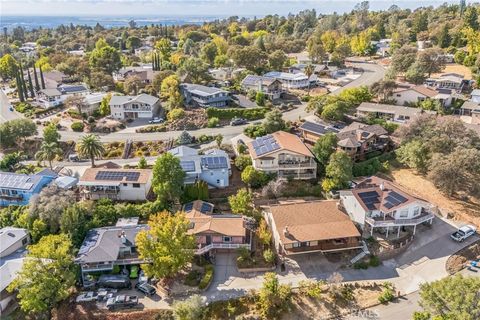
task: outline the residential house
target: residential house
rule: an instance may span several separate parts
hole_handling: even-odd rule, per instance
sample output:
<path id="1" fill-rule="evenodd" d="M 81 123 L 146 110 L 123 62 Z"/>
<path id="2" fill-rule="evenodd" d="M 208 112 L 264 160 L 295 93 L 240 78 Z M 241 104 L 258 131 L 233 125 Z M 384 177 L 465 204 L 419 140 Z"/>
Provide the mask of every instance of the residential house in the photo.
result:
<path id="1" fill-rule="evenodd" d="M 112 96 L 109 105 L 111 110 L 111 114 L 113 118 L 121 120 L 130 119 L 138 119 L 136 118 L 148 119 L 152 118 L 157 115 L 160 108 L 160 99 L 151 95 L 145 94 L 141 94 L 136 96 Z"/>
<path id="2" fill-rule="evenodd" d="M 82 109 L 82 113 L 84 113 L 90 116 L 91 115 L 97 110 L 98 110 L 102 101 L 105 96 L 107 96 L 107 93 L 93 93 L 85 96 L 86 107 Z"/>
<path id="3" fill-rule="evenodd" d="M 471 94 L 470 101 L 477 103 L 480 103 L 480 89 L 475 89 L 473 90 L 472 90 Z"/>
<path id="4" fill-rule="evenodd" d="M 209 73 L 212 77 L 214 79 L 218 81 L 227 81 L 231 80 L 241 73 L 242 72 L 246 70 L 245 68 L 234 68 L 236 69 L 229 67 L 220 67 L 222 68 L 209 69 Z"/>
<path id="5" fill-rule="evenodd" d="M 288 58 L 296 60 L 298 64 L 309 64 L 313 63 L 312 59 L 310 57 L 308 52 L 306 51 L 302 51 L 304 52 L 296 53 L 288 53 L 287 56 Z"/>
<path id="6" fill-rule="evenodd" d="M 403 190 L 397 185 L 387 180 L 374 176 L 365 179 L 355 184 L 353 189 L 340 191 L 340 200 L 341 206 L 348 214 L 352 220 L 356 223 L 364 230 L 368 231 L 371 236 L 376 231 L 380 231 L 385 234 L 387 239 L 390 232 L 396 232 L 398 237 L 402 228 L 411 228 L 414 236 L 418 225 L 425 223 L 432 223 L 434 215 L 431 211 L 431 205 L 427 202 L 408 193 Z"/>
<path id="7" fill-rule="evenodd" d="M 265 74 L 264 73 L 264 77 L 268 77 L 273 78 L 279 80 L 282 84 L 283 88 L 287 90 L 292 89 L 301 89 L 306 88 L 310 86 L 310 82 L 308 77 L 302 72 L 296 73 L 291 73 L 272 71 Z"/>
<path id="8" fill-rule="evenodd" d="M 389 55 L 390 53 L 390 45 L 392 41 L 392 39 L 381 39 L 378 41 L 371 41 L 371 43 L 376 49 L 376 54 L 381 57 L 385 57 Z"/>
<path id="9" fill-rule="evenodd" d="M 148 84 L 152 83 L 154 79 L 156 74 L 158 74 L 158 71 L 154 71 L 151 64 L 144 64 L 146 65 L 138 66 L 124 67 L 117 71 L 113 73 L 113 77 L 114 81 L 120 82 L 124 81 L 130 77 L 134 76 L 138 77 L 143 84 Z"/>
<path id="10" fill-rule="evenodd" d="M 184 83 L 180 85 L 180 87 L 185 103 L 188 105 L 196 107 L 224 107 L 228 106 L 231 100 L 230 92 L 214 87 L 210 87 L 196 84 Z"/>
<path id="11" fill-rule="evenodd" d="M 88 168 L 81 177 L 78 183 L 80 194 L 83 199 L 97 200 L 102 198 L 106 198 L 114 200 L 127 201 L 145 201 L 150 191 L 152 176 L 152 171 L 149 169 L 115 169 L 93 168 Z"/>
<path id="12" fill-rule="evenodd" d="M 74 262 L 80 266 L 82 280 L 85 284 L 85 276 L 91 273 L 107 272 L 112 272 L 116 266 L 123 269 L 133 265 L 139 265 L 146 262 L 139 257 L 136 244 L 136 237 L 139 232 L 148 230 L 148 225 L 142 224 L 138 224 L 138 219 L 121 220 L 116 226 L 111 226 L 92 229 L 88 232 Z"/>
<path id="13" fill-rule="evenodd" d="M 58 175 L 54 172 L 48 169 L 45 169 L 35 174 L 21 174 L 5 172 L 0 172 L 0 207 L 5 207 L 11 205 L 27 205 L 31 197 L 41 192 L 41 189 L 53 181 Z"/>
<path id="14" fill-rule="evenodd" d="M 57 87 L 57 88 L 65 98 L 71 96 L 87 96 L 90 92 L 88 88 L 85 84 L 62 84 Z"/>
<path id="15" fill-rule="evenodd" d="M 253 91 L 260 92 L 264 93 L 269 100 L 275 100 L 280 98 L 283 92 L 282 82 L 274 78 L 262 76 L 252 75 L 248 75 L 242 80 L 241 84 L 242 90 L 246 92 L 253 90 Z"/>
<path id="16" fill-rule="evenodd" d="M 427 99 L 431 99 L 436 100 L 440 102 L 441 106 L 446 107 L 450 107 L 453 101 L 452 94 L 451 90 L 447 89 L 433 88 L 422 85 L 399 84 L 397 88 L 390 97 L 394 99 L 397 105 L 404 105 L 415 104 L 423 101 Z"/>
<path id="17" fill-rule="evenodd" d="M 87 97 L 90 92 L 87 86 L 83 84 L 75 85 L 66 85 L 62 84 L 55 88 L 48 88 L 39 90 L 36 94 L 36 100 L 38 105 L 47 109 L 63 104 L 66 99 L 71 96 L 82 96 Z"/>
<path id="18" fill-rule="evenodd" d="M 358 249 L 362 247 L 361 235 L 357 228 L 347 215 L 339 210 L 337 206 L 337 202 L 333 200 L 328 200 L 324 201 L 318 201 L 296 202 L 274 205 L 265 209 L 264 214 L 265 219 L 272 231 L 272 236 L 274 244 L 278 254 L 283 255 L 291 255 L 316 252 L 327 253 Z"/>
<path id="19" fill-rule="evenodd" d="M 7 227 L 0 229 L 0 315 L 7 316 L 6 312 L 13 309 L 12 305 L 15 299 L 15 293 L 7 291 L 8 286 L 14 281 L 18 273 L 22 269 L 26 252 L 25 248 L 29 243 L 29 238 L 28 231 L 25 229 L 12 227 Z"/>
<path id="20" fill-rule="evenodd" d="M 313 144 L 322 136 L 328 133 L 332 133 L 337 134 L 340 130 L 339 126 L 332 125 L 318 121 L 311 121 L 307 120 L 301 124 L 301 126 L 297 129 L 301 132 L 301 136 L 304 141 Z"/>
<path id="21" fill-rule="evenodd" d="M 190 222 L 190 226 L 188 233 L 195 236 L 197 247 L 195 254 L 199 255 L 210 254 L 220 251 L 235 251 L 242 247 L 246 248 L 250 250 L 252 238 L 251 231 L 248 226 L 248 220 L 240 215 L 213 214 L 213 204 L 205 202 L 201 200 L 197 200 L 184 205 L 182 211 L 186 213 L 186 217 Z"/>
<path id="22" fill-rule="evenodd" d="M 279 179 L 314 179 L 316 176 L 317 164 L 312 153 L 305 145 L 298 136 L 283 131 L 279 131 L 262 137 L 259 137 L 252 141 L 247 143 L 247 145 L 254 169 L 268 173 L 276 174 Z"/>
<path id="23" fill-rule="evenodd" d="M 312 65 L 314 69 L 314 74 L 321 74 L 326 73 L 330 70 L 328 65 L 324 64 L 314 64 L 296 63 L 289 67 L 288 70 L 289 73 L 305 73 L 305 69 L 308 65 Z"/>
<path id="24" fill-rule="evenodd" d="M 337 145 L 338 149 L 344 151 L 348 154 L 355 160 L 364 160 L 367 155 L 372 152 L 383 152 L 389 149 L 391 141 L 386 130 L 381 126 L 376 124 L 374 125 L 368 125 L 354 121 L 353 123 L 339 131 L 337 135 L 338 140 Z"/>
<path id="25" fill-rule="evenodd" d="M 153 49 L 153 47 L 149 45 L 145 45 L 135 49 L 134 52 L 135 56 L 137 56 L 139 57 L 152 51 Z"/>
<path id="26" fill-rule="evenodd" d="M 197 150 L 184 146 L 180 146 L 167 151 L 180 159 L 180 163 L 186 175 L 184 182 L 186 184 L 192 184 L 198 181 L 203 181 L 207 183 L 209 187 L 222 188 L 229 186 L 229 178 L 231 174 L 231 166 L 229 156 L 225 151 L 218 149 L 211 149 L 206 151 L 202 154 L 198 154 Z"/>
<path id="27" fill-rule="evenodd" d="M 357 117 L 368 117 L 383 118 L 390 121 L 402 123 L 406 122 L 418 116 L 423 113 L 437 114 L 435 111 L 425 111 L 419 108 L 413 108 L 409 107 L 377 103 L 363 102 L 357 107 L 356 112 Z"/>
<path id="28" fill-rule="evenodd" d="M 446 73 L 441 75 L 437 78 L 429 78 L 425 80 L 425 84 L 429 86 L 436 87 L 442 89 L 450 89 L 455 90 L 460 92 L 465 88 L 469 87 L 471 81 L 465 80 L 463 75 L 455 73 Z"/>
<path id="29" fill-rule="evenodd" d="M 480 102 L 476 102 L 471 100 L 466 100 L 462 105 L 459 110 L 460 115 L 465 116 L 473 116 L 473 113 L 477 113 L 480 112 Z"/>

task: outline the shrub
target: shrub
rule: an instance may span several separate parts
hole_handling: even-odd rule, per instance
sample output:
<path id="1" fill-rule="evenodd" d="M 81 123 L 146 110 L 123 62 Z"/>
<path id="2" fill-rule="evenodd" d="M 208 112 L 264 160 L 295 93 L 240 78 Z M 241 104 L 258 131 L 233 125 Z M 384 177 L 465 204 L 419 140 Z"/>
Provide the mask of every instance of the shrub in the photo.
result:
<path id="1" fill-rule="evenodd" d="M 169 121 L 174 121 L 182 118 L 185 116 L 185 112 L 183 109 L 179 108 L 173 108 L 167 115 L 167 117 Z"/>
<path id="2" fill-rule="evenodd" d="M 200 281 L 201 274 L 200 272 L 196 270 L 192 270 L 192 271 L 188 273 L 184 282 L 186 285 L 191 286 L 195 286 L 199 285 Z"/>
<path id="3" fill-rule="evenodd" d="M 251 125 L 247 126 L 244 130 L 244 134 L 251 138 L 261 137 L 262 136 L 266 135 L 266 131 L 264 126 L 261 124 L 257 124 L 259 125 Z"/>
<path id="4" fill-rule="evenodd" d="M 258 106 L 263 106 L 265 105 L 265 101 L 266 99 L 265 94 L 261 92 L 257 92 L 256 95 L 255 99 Z"/>
<path id="5" fill-rule="evenodd" d="M 90 124 L 95 122 L 95 118 L 93 116 L 89 116 L 87 119 L 87 122 L 90 123 Z"/>
<path id="6" fill-rule="evenodd" d="M 68 109 L 67 112 L 70 116 L 71 117 L 77 119 L 81 119 L 82 117 L 80 113 L 79 113 L 77 109 L 71 108 L 72 109 Z"/>
<path id="7" fill-rule="evenodd" d="M 384 288 L 382 292 L 378 298 L 378 301 L 381 303 L 387 303 L 393 300 L 394 298 L 393 286 L 389 283 L 385 283 L 384 286 Z"/>
<path id="8" fill-rule="evenodd" d="M 238 108 L 218 108 L 211 107 L 207 108 L 207 117 L 209 118 L 215 117 L 221 120 L 230 120 L 234 118 L 244 118 L 248 120 L 255 120 L 264 118 L 265 114 L 268 112 L 268 108 L 261 107 L 257 108 L 244 109 Z"/>
<path id="9" fill-rule="evenodd" d="M 369 265 L 368 263 L 361 261 L 354 263 L 354 266 L 353 264 L 354 269 L 368 269 Z"/>
<path id="10" fill-rule="evenodd" d="M 210 264 L 207 264 L 205 267 L 205 273 L 199 284 L 199 289 L 203 290 L 207 288 L 213 279 L 214 273 L 214 266 Z"/>
<path id="11" fill-rule="evenodd" d="M 370 266 L 375 267 L 379 266 L 381 262 L 380 263 L 380 259 L 377 256 L 373 255 L 371 257 L 370 255 L 369 264 Z"/>
<path id="12" fill-rule="evenodd" d="M 78 132 L 82 132 L 84 129 L 84 123 L 82 122 L 74 122 L 73 124 L 72 122 L 71 128 L 73 131 Z"/>
<path id="13" fill-rule="evenodd" d="M 217 127 L 219 123 L 219 119 L 217 117 L 213 117 L 209 119 L 207 125 L 208 128 L 213 128 Z"/>
<path id="14" fill-rule="evenodd" d="M 300 293 L 306 295 L 311 298 L 318 298 L 322 295 L 323 287 L 325 283 L 322 281 L 306 280 L 302 280 L 299 284 Z"/>
<path id="15" fill-rule="evenodd" d="M 266 262 L 270 264 L 274 264 L 273 263 L 275 259 L 275 256 L 272 250 L 268 249 L 263 252 L 263 257 Z"/>
<path id="16" fill-rule="evenodd" d="M 239 154 L 245 154 L 247 152 L 247 148 L 245 144 L 239 143 L 237 146 L 237 150 Z"/>
<path id="17" fill-rule="evenodd" d="M 341 289 L 341 295 L 344 300 L 348 301 L 352 301 L 354 300 L 354 296 L 353 289 L 348 285 L 344 285 Z"/>
<path id="18" fill-rule="evenodd" d="M 201 319 L 203 315 L 204 311 L 204 304 L 201 296 L 197 294 L 190 296 L 186 301 L 176 301 L 173 305 L 173 312 L 176 319 Z"/>
<path id="19" fill-rule="evenodd" d="M 249 260 L 251 256 L 250 257 L 250 252 L 247 248 L 243 247 L 241 247 L 237 250 L 238 254 L 237 261 L 240 262 L 244 262 Z"/>
<path id="20" fill-rule="evenodd" d="M 162 132 L 166 132 L 166 126 L 163 124 L 159 125 L 152 125 L 141 128 L 136 130 L 137 133 L 143 133 Z"/>
<path id="21" fill-rule="evenodd" d="M 198 140 L 199 143 L 205 143 L 213 141 L 215 138 L 214 136 L 202 134 L 202 135 L 199 136 L 197 140 Z"/>

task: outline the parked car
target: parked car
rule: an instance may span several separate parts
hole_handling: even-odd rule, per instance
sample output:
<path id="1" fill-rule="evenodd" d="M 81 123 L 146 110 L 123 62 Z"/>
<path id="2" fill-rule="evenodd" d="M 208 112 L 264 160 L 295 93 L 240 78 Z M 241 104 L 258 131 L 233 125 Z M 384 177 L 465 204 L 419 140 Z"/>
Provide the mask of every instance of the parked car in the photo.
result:
<path id="1" fill-rule="evenodd" d="M 460 228 L 452 234 L 451 233 L 451 238 L 456 241 L 458 242 L 462 242 L 469 237 L 476 233 L 476 227 L 471 225 L 466 225 Z"/>
<path id="2" fill-rule="evenodd" d="M 71 154 L 68 156 L 68 160 L 73 162 L 77 162 L 80 161 L 79 156 L 76 154 Z"/>
<path id="3" fill-rule="evenodd" d="M 110 288 L 114 288 L 118 289 L 122 288 L 126 288 L 130 289 L 131 287 L 131 283 L 129 277 L 125 275 L 101 275 L 98 280 L 97 282 L 97 286 L 99 287 Z"/>
<path id="4" fill-rule="evenodd" d="M 148 296 L 150 296 L 155 295 L 156 291 L 155 287 L 146 282 L 142 283 L 137 283 L 135 286 L 136 289 L 141 292 Z"/>
<path id="5" fill-rule="evenodd" d="M 96 301 L 98 298 L 98 293 L 93 291 L 87 291 L 89 292 L 84 292 L 78 295 L 76 299 L 76 301 L 77 303 L 86 302 Z"/>
<path id="6" fill-rule="evenodd" d="M 154 117 L 153 119 L 149 120 L 149 123 L 152 124 L 156 124 L 163 123 L 164 121 L 164 119 L 159 117 Z"/>
<path id="7" fill-rule="evenodd" d="M 246 124 L 247 122 L 247 120 L 242 118 L 233 118 L 230 123 L 230 125 L 234 126 Z"/>
<path id="8" fill-rule="evenodd" d="M 107 300 L 106 305 L 107 309 L 111 311 L 118 309 L 127 308 L 132 308 L 138 305 L 138 298 L 137 296 L 129 295 L 118 295 L 120 296 L 113 297 Z"/>

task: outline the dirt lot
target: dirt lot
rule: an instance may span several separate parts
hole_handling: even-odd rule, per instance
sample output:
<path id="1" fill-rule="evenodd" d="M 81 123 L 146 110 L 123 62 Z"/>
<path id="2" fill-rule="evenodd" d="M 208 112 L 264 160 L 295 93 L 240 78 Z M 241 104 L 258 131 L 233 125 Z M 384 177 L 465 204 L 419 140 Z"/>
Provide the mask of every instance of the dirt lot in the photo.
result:
<path id="1" fill-rule="evenodd" d="M 480 225 L 480 202 L 478 199 L 470 198 L 466 200 L 464 199 L 450 198 L 440 192 L 433 184 L 424 177 L 415 173 L 414 170 L 406 169 L 393 170 L 392 175 L 395 181 L 402 186 L 408 191 L 428 201 L 438 207 L 442 214 L 449 214 L 453 216 L 455 220 L 460 220 Z"/>
<path id="2" fill-rule="evenodd" d="M 445 68 L 442 73 L 453 73 L 462 74 L 466 80 L 471 80 L 472 78 L 472 74 L 470 68 L 457 64 L 447 64 Z M 432 78 L 436 78 L 441 74 L 432 74 Z"/>

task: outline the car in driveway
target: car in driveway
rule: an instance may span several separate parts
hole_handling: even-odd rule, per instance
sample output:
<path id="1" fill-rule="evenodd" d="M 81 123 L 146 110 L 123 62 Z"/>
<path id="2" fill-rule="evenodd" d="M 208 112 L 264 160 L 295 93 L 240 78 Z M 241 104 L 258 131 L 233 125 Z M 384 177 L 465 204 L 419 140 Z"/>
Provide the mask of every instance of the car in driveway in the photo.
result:
<path id="1" fill-rule="evenodd" d="M 154 117 L 153 119 L 149 120 L 149 123 L 152 124 L 159 124 L 164 122 L 164 119 L 159 117 Z"/>
<path id="2" fill-rule="evenodd" d="M 452 234 L 451 233 L 451 238 L 456 241 L 458 242 L 462 242 L 469 237 L 475 234 L 477 229 L 475 226 L 471 225 L 466 225 L 460 228 Z"/>
<path id="3" fill-rule="evenodd" d="M 108 288 L 120 289 L 125 288 L 130 289 L 131 287 L 131 283 L 129 277 L 126 275 L 112 275 L 106 274 L 108 275 L 101 275 L 96 283 L 97 287 Z"/>
<path id="4" fill-rule="evenodd" d="M 76 299 L 76 301 L 77 303 L 88 302 L 96 301 L 98 298 L 98 293 L 93 291 L 87 291 L 89 292 L 84 292 L 78 295 Z"/>
<path id="5" fill-rule="evenodd" d="M 247 123 L 247 120 L 242 118 L 233 118 L 230 123 L 230 125 L 235 126 L 242 125 Z"/>
<path id="6" fill-rule="evenodd" d="M 142 282 L 144 283 L 137 283 L 135 286 L 136 289 L 141 292 L 148 296 L 152 296 L 156 294 L 156 290 L 155 287 L 150 284 L 146 282 Z"/>
<path id="7" fill-rule="evenodd" d="M 129 308 L 133 308 L 137 306 L 138 304 L 138 297 L 133 295 L 118 295 L 107 300 L 106 305 L 107 309 L 111 311 L 121 309 Z"/>

